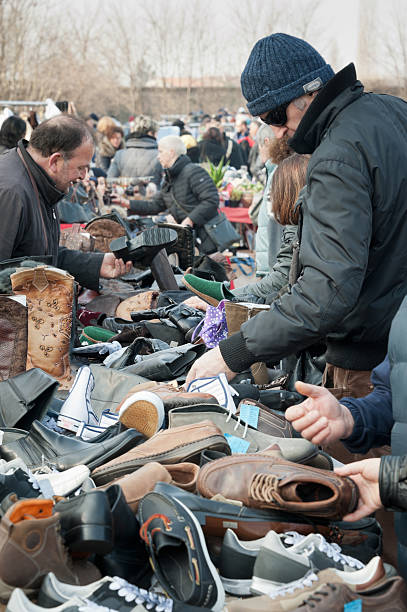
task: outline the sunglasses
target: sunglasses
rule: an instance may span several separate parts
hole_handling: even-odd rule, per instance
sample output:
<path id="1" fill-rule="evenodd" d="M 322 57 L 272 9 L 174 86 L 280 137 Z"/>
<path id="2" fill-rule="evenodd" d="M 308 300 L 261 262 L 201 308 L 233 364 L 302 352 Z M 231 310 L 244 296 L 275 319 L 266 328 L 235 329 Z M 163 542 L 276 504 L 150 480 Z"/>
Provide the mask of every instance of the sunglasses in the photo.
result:
<path id="1" fill-rule="evenodd" d="M 265 124 L 274 126 L 276 127 L 280 127 L 285 125 L 287 121 L 287 116 L 286 111 L 288 106 L 291 102 L 287 102 L 268 112 L 262 120 Z"/>

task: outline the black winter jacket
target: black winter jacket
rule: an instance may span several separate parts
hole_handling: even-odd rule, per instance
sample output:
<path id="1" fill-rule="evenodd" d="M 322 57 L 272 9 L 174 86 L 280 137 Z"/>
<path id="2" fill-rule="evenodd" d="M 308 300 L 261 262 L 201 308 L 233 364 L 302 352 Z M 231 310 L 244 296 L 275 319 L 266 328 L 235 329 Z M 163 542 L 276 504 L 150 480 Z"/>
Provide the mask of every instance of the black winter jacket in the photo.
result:
<path id="1" fill-rule="evenodd" d="M 302 195 L 303 227 L 300 254 L 301 274 L 291 293 L 283 296 L 271 305 L 270 311 L 259 314 L 243 325 L 240 332 L 221 342 L 220 349 L 227 364 L 233 371 L 241 371 L 256 361 L 276 361 L 326 337 L 328 362 L 345 369 L 369 370 L 382 361 L 385 355 L 390 324 L 407 290 L 407 103 L 393 96 L 364 93 L 352 63 L 335 76 L 319 93 L 305 114 L 289 146 L 299 153 L 312 153 L 307 172 L 307 183 Z"/>
<path id="2" fill-rule="evenodd" d="M 192 163 L 187 155 L 181 155 L 170 168 L 165 170 L 165 181 L 160 191 L 149 201 L 131 200 L 131 211 L 143 215 L 154 215 L 167 210 L 172 214 L 176 221 L 180 223 L 188 216 L 193 221 L 198 237 L 201 241 L 199 248 L 201 252 L 206 253 L 216 252 L 216 248 L 204 229 L 203 225 L 216 215 L 219 202 L 218 192 L 208 173 L 198 165 Z"/>
<path id="3" fill-rule="evenodd" d="M 81 252 L 59 247 L 60 228 L 56 204 L 66 195 L 57 189 L 53 181 L 32 158 L 26 150 L 27 141 L 20 141 L 18 145 L 38 187 L 41 206 L 42 218 L 30 178 L 15 148 L 0 157 L 0 213 L 2 221 L 0 225 L 0 261 L 26 256 L 52 255 L 52 265 L 66 270 L 73 275 L 80 284 L 91 289 L 97 290 L 99 286 L 99 274 L 104 254 Z M 42 219 L 43 217 L 48 247 L 47 249 Z"/>

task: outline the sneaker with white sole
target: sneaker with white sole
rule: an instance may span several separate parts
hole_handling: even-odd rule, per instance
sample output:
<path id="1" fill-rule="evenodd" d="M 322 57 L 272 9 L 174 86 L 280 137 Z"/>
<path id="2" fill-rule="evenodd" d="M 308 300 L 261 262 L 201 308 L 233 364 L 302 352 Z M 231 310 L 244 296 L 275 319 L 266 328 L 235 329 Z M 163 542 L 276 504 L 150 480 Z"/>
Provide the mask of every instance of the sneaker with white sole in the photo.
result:
<path id="1" fill-rule="evenodd" d="M 316 573 L 311 570 L 301 579 L 287 584 L 281 588 L 264 595 L 247 599 L 238 599 L 228 602 L 223 612 L 284 612 L 297 609 L 311 595 L 327 584 L 345 584 L 351 591 L 361 593 L 370 589 L 375 585 L 379 586 L 384 583 L 385 575 L 383 564 L 380 557 L 375 557 L 362 569 L 351 572 L 345 572 L 330 568 Z"/>
<path id="2" fill-rule="evenodd" d="M 60 472 L 49 469 L 44 473 L 44 471 L 36 472 L 34 476 L 40 487 L 44 497 L 60 496 L 64 497 L 77 490 L 90 475 L 90 471 L 88 467 L 84 465 L 78 465 L 64 471 Z"/>
<path id="3" fill-rule="evenodd" d="M 119 415 L 119 419 L 126 427 L 135 429 L 144 435 L 149 438 L 159 431 L 164 422 L 165 412 L 163 400 L 154 392 L 146 391 L 132 392 L 126 396 L 118 407 Z"/>
<path id="4" fill-rule="evenodd" d="M 251 587 L 251 593 L 269 594 L 288 583 L 299 580 L 311 570 L 315 572 L 329 568 L 334 568 L 342 571 L 351 572 L 362 569 L 365 565 L 358 560 L 341 553 L 340 547 L 336 544 L 329 544 L 322 535 L 313 533 L 296 541 L 292 546 L 286 548 L 277 532 L 271 531 L 266 535 L 260 547 L 253 569 L 253 577 Z"/>
<path id="5" fill-rule="evenodd" d="M 161 594 L 145 590 L 131 584 L 122 578 L 106 576 L 96 582 L 83 586 L 76 586 L 59 581 L 53 573 L 49 573 L 43 581 L 38 598 L 38 603 L 48 609 L 58 605 L 67 602 L 76 597 L 85 599 L 94 604 L 107 606 L 108 609 L 117 610 L 125 612 L 149 610 L 153 612 L 187 612 L 197 609 L 182 602 L 177 602 Z M 20 612 L 20 610 L 14 610 L 11 612 Z"/>
<path id="6" fill-rule="evenodd" d="M 57 421 L 58 426 L 72 432 L 76 433 L 82 422 L 91 426 L 98 425 L 98 419 L 91 406 L 91 396 L 94 386 L 94 377 L 89 366 L 82 366 L 77 373 L 72 387 L 67 398 L 61 408 Z"/>

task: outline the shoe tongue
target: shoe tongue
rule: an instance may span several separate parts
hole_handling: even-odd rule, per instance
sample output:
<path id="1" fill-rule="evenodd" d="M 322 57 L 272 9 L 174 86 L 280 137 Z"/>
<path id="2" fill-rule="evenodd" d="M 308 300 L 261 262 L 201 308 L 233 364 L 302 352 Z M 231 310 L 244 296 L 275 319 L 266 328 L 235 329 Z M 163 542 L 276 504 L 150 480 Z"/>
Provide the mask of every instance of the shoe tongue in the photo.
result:
<path id="1" fill-rule="evenodd" d="M 183 542 L 179 538 L 169 535 L 164 532 L 157 532 L 154 536 L 154 546 L 158 554 L 163 547 L 168 547 L 179 548 L 183 546 Z"/>
<path id="2" fill-rule="evenodd" d="M 280 493 L 284 500 L 292 502 L 299 502 L 303 501 L 299 495 L 298 496 L 297 489 L 298 483 L 288 483 L 288 484 L 281 486 L 280 487 Z"/>

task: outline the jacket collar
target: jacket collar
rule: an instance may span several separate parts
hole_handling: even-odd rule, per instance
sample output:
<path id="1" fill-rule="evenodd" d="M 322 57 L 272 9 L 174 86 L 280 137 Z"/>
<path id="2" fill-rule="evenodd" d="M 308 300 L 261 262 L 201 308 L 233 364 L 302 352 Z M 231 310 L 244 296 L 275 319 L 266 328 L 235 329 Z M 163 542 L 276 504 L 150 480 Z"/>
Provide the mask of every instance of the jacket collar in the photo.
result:
<path id="1" fill-rule="evenodd" d="M 297 153 L 304 154 L 312 154 L 320 143 L 326 131 L 332 122 L 341 111 L 363 94 L 363 85 L 357 80 L 355 68 L 353 63 L 351 63 L 335 75 L 324 87 L 318 94 L 304 115 L 293 137 L 287 142 Z"/>
<path id="2" fill-rule="evenodd" d="M 158 149 L 158 144 L 156 138 L 151 136 L 147 135 L 140 137 L 132 136 L 131 133 L 126 142 L 126 148 L 139 148 L 154 149 Z"/>
<path id="3" fill-rule="evenodd" d="M 166 175 L 170 179 L 174 179 L 181 171 L 184 167 L 190 163 L 192 163 L 190 159 L 187 155 L 180 155 L 171 167 L 165 170 Z"/>
<path id="4" fill-rule="evenodd" d="M 20 140 L 17 145 L 23 156 L 30 170 L 37 185 L 39 193 L 46 205 L 52 207 L 56 205 L 66 194 L 57 188 L 54 182 L 44 170 L 38 165 L 27 151 L 26 148 L 29 142 L 25 140 Z"/>

